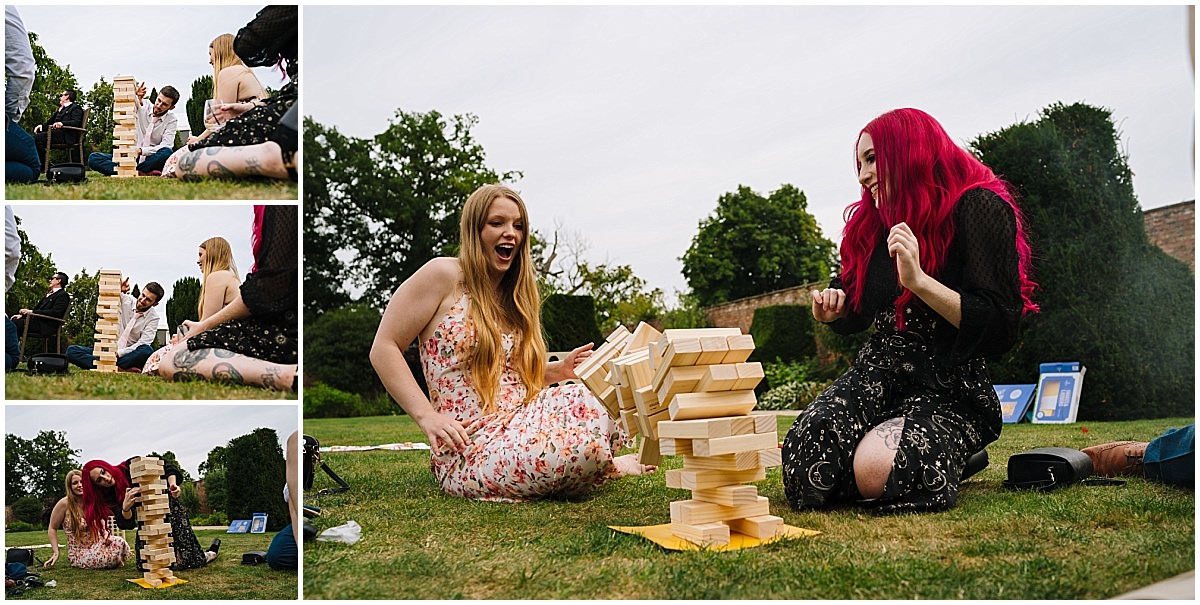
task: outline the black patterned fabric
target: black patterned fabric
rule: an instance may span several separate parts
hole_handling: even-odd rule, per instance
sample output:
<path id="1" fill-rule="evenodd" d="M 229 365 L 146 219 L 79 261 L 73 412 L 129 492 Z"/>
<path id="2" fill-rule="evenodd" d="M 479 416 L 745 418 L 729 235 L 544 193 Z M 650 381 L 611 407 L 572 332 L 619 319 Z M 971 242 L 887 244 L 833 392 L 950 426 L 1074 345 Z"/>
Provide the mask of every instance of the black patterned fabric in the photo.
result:
<path id="1" fill-rule="evenodd" d="M 860 313 L 850 312 L 830 326 L 842 334 L 865 330 L 873 321 L 875 330 L 848 370 L 801 412 L 782 444 L 784 492 L 793 509 L 822 507 L 838 503 L 857 503 L 880 512 L 939 510 L 956 505 L 959 483 L 967 459 L 1000 436 L 1001 422 L 999 404 L 983 358 L 1004 353 L 1016 343 L 1022 307 L 1015 241 L 1016 225 L 1012 209 L 994 193 L 979 189 L 968 192 L 959 200 L 954 213 L 956 231 L 939 281 L 961 294 L 962 318 L 958 329 L 917 299 L 905 310 L 905 331 L 896 330 L 894 302 L 900 293 L 893 262 L 882 239 L 872 254 Z M 875 427 L 893 418 L 903 418 L 904 425 L 894 465 L 882 496 L 866 502 L 859 494 L 853 472 L 853 455 L 859 443 Z M 841 288 L 841 282 L 835 278 L 830 287 Z"/>
<path id="2" fill-rule="evenodd" d="M 298 288 L 297 207 L 293 205 L 273 205 L 264 208 L 261 242 L 256 256 L 255 270 L 247 276 L 240 288 L 241 298 L 251 313 L 250 317 L 227 322 L 187 339 L 188 349 L 192 351 L 209 348 L 226 350 L 275 363 L 286 364 L 298 364 Z"/>

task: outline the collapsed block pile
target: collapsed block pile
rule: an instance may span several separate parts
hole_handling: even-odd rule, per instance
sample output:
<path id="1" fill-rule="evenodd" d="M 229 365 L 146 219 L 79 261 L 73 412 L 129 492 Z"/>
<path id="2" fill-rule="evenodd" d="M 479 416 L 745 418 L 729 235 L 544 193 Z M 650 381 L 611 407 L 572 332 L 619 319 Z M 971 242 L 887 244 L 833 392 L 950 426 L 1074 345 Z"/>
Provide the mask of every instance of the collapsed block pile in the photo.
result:
<path id="1" fill-rule="evenodd" d="M 117 76 L 113 82 L 113 91 L 114 145 L 113 160 L 116 165 L 116 177 L 133 177 L 138 175 L 136 169 L 138 157 L 136 149 L 137 144 L 136 115 L 136 82 L 132 76 Z"/>
<path id="2" fill-rule="evenodd" d="M 164 470 L 162 460 L 154 457 L 135 457 L 130 462 L 130 475 L 140 489 L 140 506 L 137 513 L 139 525 L 138 536 L 144 543 L 141 553 L 144 563 L 143 581 L 155 588 L 165 583 L 172 584 L 177 581 L 170 566 L 176 561 L 171 533 L 171 525 L 166 520 L 166 516 L 170 511 L 169 496 L 167 492 L 167 483 L 162 477 Z"/>
<path id="3" fill-rule="evenodd" d="M 755 348 L 752 337 L 735 328 L 719 328 L 657 331 L 643 322 L 632 333 L 619 326 L 596 351 L 576 368 L 576 374 L 630 433 L 642 435 L 639 457 L 643 464 L 658 464 L 662 454 L 683 456 L 683 468 L 666 471 L 667 487 L 692 490 L 692 499 L 671 502 L 671 529 L 675 535 L 701 545 L 728 544 L 731 531 L 761 539 L 771 538 L 784 527 L 783 519 L 769 514 L 769 499 L 758 495 L 756 487 L 747 483 L 765 479 L 765 469 L 781 463 L 775 416 L 751 413 L 757 402 L 753 390 L 764 377 L 761 363 L 746 361 Z"/>
<path id="4" fill-rule="evenodd" d="M 103 268 L 100 272 L 97 311 L 99 318 L 96 324 L 93 352 L 98 358 L 95 363 L 95 370 L 103 372 L 117 372 L 117 345 L 119 326 L 121 298 L 121 271 Z"/>

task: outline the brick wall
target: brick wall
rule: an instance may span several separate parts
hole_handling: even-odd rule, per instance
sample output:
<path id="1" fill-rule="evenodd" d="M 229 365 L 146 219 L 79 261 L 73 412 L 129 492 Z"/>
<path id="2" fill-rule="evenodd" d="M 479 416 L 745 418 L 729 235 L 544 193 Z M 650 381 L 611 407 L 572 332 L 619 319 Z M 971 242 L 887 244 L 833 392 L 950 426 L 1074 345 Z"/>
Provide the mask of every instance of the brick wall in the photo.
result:
<path id="1" fill-rule="evenodd" d="M 1145 228 L 1151 242 L 1173 257 L 1185 262 L 1194 274 L 1194 247 L 1195 241 L 1194 200 L 1149 210 L 1143 213 Z M 810 304 L 809 292 L 813 289 L 826 287 L 824 281 L 771 292 L 758 296 L 741 299 L 706 309 L 708 320 L 716 327 L 737 327 L 748 334 L 755 310 L 760 307 L 787 304 Z"/>
<path id="2" fill-rule="evenodd" d="M 1151 242 L 1161 248 L 1169 255 L 1186 263 L 1193 273 L 1195 272 L 1194 257 L 1195 233 L 1194 210 L 1195 200 L 1192 200 L 1150 210 L 1143 212 L 1145 228 Z"/>

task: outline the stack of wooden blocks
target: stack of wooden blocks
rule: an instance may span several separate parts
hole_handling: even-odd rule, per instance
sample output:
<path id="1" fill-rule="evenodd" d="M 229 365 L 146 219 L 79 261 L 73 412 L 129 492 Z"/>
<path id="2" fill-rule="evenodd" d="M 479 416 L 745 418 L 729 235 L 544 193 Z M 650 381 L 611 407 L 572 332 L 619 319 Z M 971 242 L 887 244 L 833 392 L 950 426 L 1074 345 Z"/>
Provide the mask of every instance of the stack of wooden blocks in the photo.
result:
<path id="1" fill-rule="evenodd" d="M 765 479 L 765 469 L 781 463 L 775 416 L 751 413 L 757 402 L 753 390 L 764 377 L 761 363 L 746 361 L 755 348 L 752 337 L 735 328 L 719 328 L 657 331 L 643 322 L 632 333 L 619 326 L 596 351 L 576 368 L 576 374 L 630 433 L 643 435 L 638 457 L 643 464 L 657 464 L 662 454 L 683 456 L 683 468 L 666 472 L 667 487 L 693 490 L 691 499 L 671 503 L 672 533 L 700 545 L 728 544 L 732 531 L 760 539 L 774 537 L 784 526 L 782 518 L 770 515 L 768 499 L 758 495 L 756 486 L 743 484 Z"/>
<path id="2" fill-rule="evenodd" d="M 113 81 L 114 143 L 113 161 L 116 165 L 116 177 L 133 177 L 137 175 L 136 167 L 138 162 L 136 115 L 137 111 L 136 82 L 132 76 L 117 76 Z"/>
<path id="3" fill-rule="evenodd" d="M 95 370 L 105 372 L 117 372 L 117 348 L 121 303 L 121 274 L 120 270 L 102 269 L 100 273 L 97 312 L 99 316 L 96 326 L 93 349 L 93 354 L 99 358 L 95 363 Z"/>
<path id="4" fill-rule="evenodd" d="M 167 491 L 167 484 L 163 476 L 164 469 L 161 459 L 153 457 L 136 457 L 130 460 L 130 475 L 140 489 L 140 506 L 138 510 L 138 536 L 143 542 L 141 553 L 144 564 L 143 580 L 152 587 L 157 587 L 165 583 L 169 585 L 177 581 L 170 566 L 176 561 L 171 534 L 171 525 L 166 520 L 166 515 L 170 512 L 169 495 Z"/>

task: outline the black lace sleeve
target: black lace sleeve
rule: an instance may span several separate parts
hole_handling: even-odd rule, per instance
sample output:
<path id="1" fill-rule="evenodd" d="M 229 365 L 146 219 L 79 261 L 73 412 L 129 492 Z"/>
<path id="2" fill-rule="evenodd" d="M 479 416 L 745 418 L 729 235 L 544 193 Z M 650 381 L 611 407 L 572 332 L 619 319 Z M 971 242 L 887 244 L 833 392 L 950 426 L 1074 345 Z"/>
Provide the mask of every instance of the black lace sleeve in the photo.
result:
<path id="1" fill-rule="evenodd" d="M 856 333 L 865 330 L 871 323 L 871 316 L 858 313 L 851 309 L 849 301 L 847 299 L 844 315 L 828 324 L 835 333 L 845 335 Z M 829 288 L 845 290 L 845 288 L 840 276 L 835 276 L 830 281 Z"/>
<path id="2" fill-rule="evenodd" d="M 1017 341 L 1022 308 L 1016 239 L 1015 215 L 1007 202 L 991 191 L 976 189 L 966 193 L 956 206 L 954 215 L 956 232 L 949 254 L 958 259 L 953 269 L 947 264 L 950 273 L 944 283 L 959 292 L 961 299 L 961 321 L 957 331 L 947 323 L 939 324 L 940 339 L 953 340 L 948 354 L 957 364 L 973 358 L 998 356 L 1009 350 Z"/>
<path id="3" fill-rule="evenodd" d="M 242 298 L 253 317 L 261 321 L 272 322 L 278 321 L 290 312 L 295 313 L 298 307 L 298 294 L 297 209 L 294 205 L 273 205 L 265 207 L 261 235 L 262 239 L 256 259 L 256 270 L 247 276 L 240 289 Z"/>

